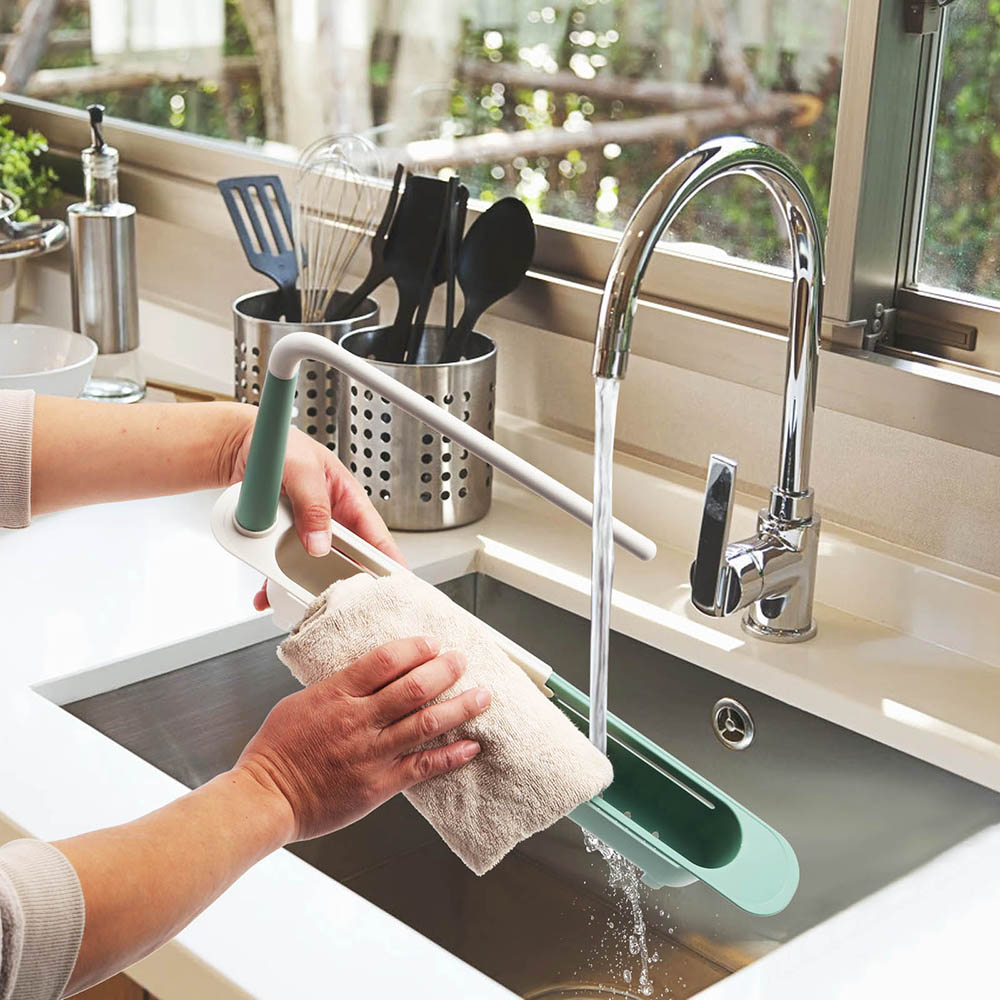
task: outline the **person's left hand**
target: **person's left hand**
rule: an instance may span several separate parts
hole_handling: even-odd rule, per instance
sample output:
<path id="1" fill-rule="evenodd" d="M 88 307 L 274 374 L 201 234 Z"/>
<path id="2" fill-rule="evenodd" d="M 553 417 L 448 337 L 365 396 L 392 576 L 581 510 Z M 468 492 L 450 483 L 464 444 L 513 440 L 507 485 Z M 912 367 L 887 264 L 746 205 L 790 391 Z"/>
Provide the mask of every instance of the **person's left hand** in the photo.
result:
<path id="1" fill-rule="evenodd" d="M 310 555 L 320 557 L 329 553 L 331 546 L 330 520 L 334 519 L 378 548 L 392 559 L 405 566 L 405 561 L 390 533 L 361 486 L 331 451 L 295 428 L 290 428 L 282 482 L 283 491 L 291 502 L 296 530 L 303 546 Z M 240 482 L 245 470 L 253 426 L 251 421 L 235 445 L 230 483 Z M 254 608 L 262 611 L 269 607 L 264 587 L 254 596 Z"/>

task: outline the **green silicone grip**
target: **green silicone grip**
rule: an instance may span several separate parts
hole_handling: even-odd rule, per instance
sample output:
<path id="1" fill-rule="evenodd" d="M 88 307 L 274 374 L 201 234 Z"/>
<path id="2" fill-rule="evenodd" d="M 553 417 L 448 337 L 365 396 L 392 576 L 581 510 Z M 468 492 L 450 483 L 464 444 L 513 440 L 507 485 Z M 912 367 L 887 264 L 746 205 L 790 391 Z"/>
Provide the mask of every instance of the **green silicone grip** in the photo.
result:
<path id="1" fill-rule="evenodd" d="M 297 377 L 282 379 L 268 372 L 262 393 L 235 515 L 236 521 L 241 528 L 251 532 L 267 531 L 275 523 L 280 495 L 283 469 Z"/>

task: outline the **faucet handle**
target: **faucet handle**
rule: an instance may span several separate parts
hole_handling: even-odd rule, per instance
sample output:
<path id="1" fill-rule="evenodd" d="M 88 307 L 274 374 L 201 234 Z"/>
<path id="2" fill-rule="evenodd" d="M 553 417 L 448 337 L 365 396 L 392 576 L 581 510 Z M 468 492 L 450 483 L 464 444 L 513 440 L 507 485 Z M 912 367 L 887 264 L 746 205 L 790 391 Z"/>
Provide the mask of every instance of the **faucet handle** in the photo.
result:
<path id="1" fill-rule="evenodd" d="M 731 613 L 739 605 L 741 590 L 738 580 L 727 565 L 726 555 L 735 485 L 737 462 L 713 453 L 709 463 L 703 512 L 696 556 L 690 571 L 693 604 L 703 613 L 717 617 Z"/>

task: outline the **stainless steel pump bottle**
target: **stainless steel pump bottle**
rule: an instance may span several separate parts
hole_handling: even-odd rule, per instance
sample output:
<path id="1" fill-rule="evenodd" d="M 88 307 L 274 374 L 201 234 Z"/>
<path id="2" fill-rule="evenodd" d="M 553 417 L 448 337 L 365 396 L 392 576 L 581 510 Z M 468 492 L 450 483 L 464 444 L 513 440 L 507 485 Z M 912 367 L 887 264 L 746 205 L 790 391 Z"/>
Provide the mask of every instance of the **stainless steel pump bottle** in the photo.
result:
<path id="1" fill-rule="evenodd" d="M 93 376 L 82 394 L 87 398 L 118 402 L 134 402 L 145 396 L 145 383 L 139 368 L 137 350 L 139 346 L 138 287 L 136 262 L 135 207 L 118 200 L 118 151 L 105 142 L 102 134 L 103 106 L 93 105 L 88 108 L 91 126 L 91 145 L 82 151 L 86 199 L 67 208 L 72 258 L 71 274 L 74 329 L 92 338 L 98 345 L 99 353 Z"/>

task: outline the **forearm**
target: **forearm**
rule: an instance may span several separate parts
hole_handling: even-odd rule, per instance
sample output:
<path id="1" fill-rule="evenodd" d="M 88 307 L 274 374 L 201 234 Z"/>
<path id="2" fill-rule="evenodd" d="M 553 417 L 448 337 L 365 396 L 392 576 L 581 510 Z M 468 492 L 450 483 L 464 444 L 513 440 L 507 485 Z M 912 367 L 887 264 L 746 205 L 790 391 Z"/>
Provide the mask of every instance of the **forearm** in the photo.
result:
<path id="1" fill-rule="evenodd" d="M 254 417 L 253 408 L 234 403 L 111 405 L 72 399 L 39 396 L 36 402 L 32 444 L 31 503 L 33 513 L 43 513 L 79 505 L 180 493 L 227 484 L 231 476 L 234 456 Z"/>
<path id="2" fill-rule="evenodd" d="M 233 770 L 214 779 L 201 788 L 147 816 L 125 825 L 91 833 L 54 844 L 74 866 L 81 883 L 86 907 L 86 923 L 80 951 L 67 991 L 68 995 L 95 984 L 135 962 L 168 941 L 252 865 L 289 841 L 293 819 L 287 805 L 243 770 Z"/>

